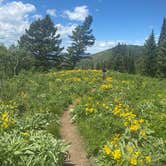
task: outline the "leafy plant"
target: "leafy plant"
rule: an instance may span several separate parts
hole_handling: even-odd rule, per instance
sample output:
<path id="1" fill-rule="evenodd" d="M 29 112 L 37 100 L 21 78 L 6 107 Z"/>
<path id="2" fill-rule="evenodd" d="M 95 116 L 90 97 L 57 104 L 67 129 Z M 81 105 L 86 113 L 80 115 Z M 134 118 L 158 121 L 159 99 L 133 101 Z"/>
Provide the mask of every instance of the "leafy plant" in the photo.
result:
<path id="1" fill-rule="evenodd" d="M 63 165 L 64 160 L 67 155 L 66 151 L 68 147 L 68 145 L 61 141 L 55 139 L 51 134 L 47 133 L 44 131 L 36 131 L 32 130 L 24 132 L 20 132 L 13 130 L 9 133 L 5 132 L 0 135 L 0 164 L 4 166 L 29 166 L 48 165 L 53 166 L 57 165 L 59 166 Z"/>

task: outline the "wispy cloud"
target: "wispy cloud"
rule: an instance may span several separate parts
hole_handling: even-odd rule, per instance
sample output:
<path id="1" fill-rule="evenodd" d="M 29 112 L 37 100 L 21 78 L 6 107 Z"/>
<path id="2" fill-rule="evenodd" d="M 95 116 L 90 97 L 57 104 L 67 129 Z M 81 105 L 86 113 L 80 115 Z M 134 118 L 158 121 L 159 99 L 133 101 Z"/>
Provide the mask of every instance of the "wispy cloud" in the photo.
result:
<path id="1" fill-rule="evenodd" d="M 131 41 L 117 40 L 113 40 L 101 41 L 97 40 L 94 45 L 95 46 L 93 46 L 89 48 L 88 49 L 87 51 L 93 54 L 94 53 L 100 52 L 114 47 L 119 43 L 128 44 L 134 45 L 138 45 L 142 46 L 144 44 L 144 40 Z"/>
<path id="2" fill-rule="evenodd" d="M 36 14 L 32 17 L 36 20 L 44 18 L 43 17 L 43 16 L 39 14 Z"/>
<path id="3" fill-rule="evenodd" d="M 109 41 L 110 40 L 106 41 L 99 41 L 97 40 L 94 45 L 95 46 L 93 46 L 89 48 L 88 49 L 87 51 L 91 53 L 95 53 L 106 50 L 113 47 L 117 45 L 119 41 L 111 41 L 113 40 Z"/>
<path id="4" fill-rule="evenodd" d="M 1 3 L 5 0 L 0 0 L 0 4 Z"/>
<path id="5" fill-rule="evenodd" d="M 29 14 L 35 11 L 36 9 L 34 5 L 27 3 L 26 4 L 20 1 L 19 2 L 13 1 L 14 2 L 7 3 L 0 6 L 0 42 L 9 45 L 13 43 L 17 40 L 19 39 L 20 35 L 24 33 L 25 29 L 29 27 L 30 22 L 29 21 Z"/>
<path id="6" fill-rule="evenodd" d="M 55 9 L 49 9 L 45 12 L 51 16 L 56 17 L 57 16 L 56 11 Z"/>
<path id="7" fill-rule="evenodd" d="M 87 6 L 85 5 L 83 6 L 79 6 L 75 7 L 73 11 L 67 10 L 64 11 L 64 16 L 65 16 L 71 20 L 82 21 L 89 15 L 89 11 Z"/>
<path id="8" fill-rule="evenodd" d="M 69 24 L 65 26 L 61 24 L 56 24 L 57 29 L 58 27 L 58 33 L 62 36 L 60 37 L 65 38 L 69 36 L 67 35 L 71 35 L 73 30 L 74 30 L 77 25 L 75 24 Z"/>

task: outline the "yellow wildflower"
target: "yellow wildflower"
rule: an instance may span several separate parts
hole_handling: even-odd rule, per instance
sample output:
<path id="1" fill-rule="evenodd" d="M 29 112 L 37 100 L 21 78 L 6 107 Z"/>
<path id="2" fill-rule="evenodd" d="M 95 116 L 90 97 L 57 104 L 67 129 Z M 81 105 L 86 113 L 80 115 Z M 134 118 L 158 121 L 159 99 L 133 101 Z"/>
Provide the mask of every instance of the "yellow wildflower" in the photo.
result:
<path id="1" fill-rule="evenodd" d="M 8 128 L 8 123 L 4 122 L 2 124 L 2 128 Z"/>
<path id="2" fill-rule="evenodd" d="M 119 160 L 121 157 L 121 153 L 119 149 L 115 149 L 112 153 L 112 155 L 114 159 L 115 160 Z"/>
<path id="3" fill-rule="evenodd" d="M 140 152 L 138 151 L 135 152 L 135 157 L 139 157 L 140 156 Z"/>
<path id="4" fill-rule="evenodd" d="M 143 136 L 147 135 L 146 134 L 145 130 L 141 130 L 143 131 L 140 131 L 140 135 Z"/>
<path id="5" fill-rule="evenodd" d="M 85 108 L 86 112 L 92 113 L 93 111 L 94 113 L 94 108 L 87 108 L 89 107 Z"/>
<path id="6" fill-rule="evenodd" d="M 114 102 L 117 103 L 119 102 L 119 99 L 118 98 L 114 98 Z"/>
<path id="7" fill-rule="evenodd" d="M 120 135 L 119 134 L 115 134 L 115 135 L 111 141 L 111 144 L 116 145 L 119 139 Z"/>
<path id="8" fill-rule="evenodd" d="M 140 119 L 139 122 L 142 123 L 144 122 L 144 119 Z"/>
<path id="9" fill-rule="evenodd" d="M 137 161 L 136 158 L 131 158 L 130 162 L 132 166 L 133 165 L 137 165 Z"/>
<path id="10" fill-rule="evenodd" d="M 3 113 L 2 114 L 2 121 L 3 121 L 7 118 L 8 114 L 9 113 L 5 112 Z"/>
<path id="11" fill-rule="evenodd" d="M 137 131 L 139 129 L 139 125 L 138 124 L 136 125 L 131 125 L 130 128 L 131 131 Z"/>
<path id="12" fill-rule="evenodd" d="M 121 114 L 122 109 L 121 111 L 122 108 L 122 104 L 117 104 L 119 105 L 116 105 L 112 112 L 115 116 L 116 115 Z"/>
<path id="13" fill-rule="evenodd" d="M 129 123 L 128 122 L 124 122 L 124 126 L 127 127 Z"/>
<path id="14" fill-rule="evenodd" d="M 109 146 L 108 145 L 104 145 L 104 148 L 103 148 L 106 154 L 109 155 L 111 152 L 111 150 Z"/>
<path id="15" fill-rule="evenodd" d="M 113 88 L 112 87 L 112 85 L 110 84 L 106 85 L 108 84 L 103 84 L 103 86 L 102 84 L 100 88 L 104 90 L 109 89 Z"/>
<path id="16" fill-rule="evenodd" d="M 14 109 L 15 107 L 12 105 L 10 105 L 10 109 Z"/>
<path id="17" fill-rule="evenodd" d="M 151 161 L 151 157 L 150 156 L 146 156 L 145 159 L 149 164 Z"/>
<path id="18" fill-rule="evenodd" d="M 89 109 L 87 108 L 85 108 L 85 109 L 87 113 Z"/>
<path id="19" fill-rule="evenodd" d="M 108 111 L 109 107 L 108 106 L 105 107 Z"/>
<path id="20" fill-rule="evenodd" d="M 107 80 L 105 81 L 112 82 L 112 77 L 109 77 L 105 79 Z"/>
<path id="21" fill-rule="evenodd" d="M 102 106 L 105 107 L 106 107 L 106 104 L 103 103 Z"/>
<path id="22" fill-rule="evenodd" d="M 22 98 L 26 98 L 27 96 L 27 94 L 26 93 L 22 91 L 21 94 Z"/>
<path id="23" fill-rule="evenodd" d="M 134 120 L 133 123 L 133 124 L 138 125 L 138 123 L 139 125 L 138 120 Z"/>
<path id="24" fill-rule="evenodd" d="M 6 117 L 3 121 L 3 122 L 8 123 L 9 121 L 8 117 L 7 119 Z"/>
<path id="25" fill-rule="evenodd" d="M 95 109 L 91 108 L 89 110 L 90 113 L 94 112 L 94 110 Z"/>

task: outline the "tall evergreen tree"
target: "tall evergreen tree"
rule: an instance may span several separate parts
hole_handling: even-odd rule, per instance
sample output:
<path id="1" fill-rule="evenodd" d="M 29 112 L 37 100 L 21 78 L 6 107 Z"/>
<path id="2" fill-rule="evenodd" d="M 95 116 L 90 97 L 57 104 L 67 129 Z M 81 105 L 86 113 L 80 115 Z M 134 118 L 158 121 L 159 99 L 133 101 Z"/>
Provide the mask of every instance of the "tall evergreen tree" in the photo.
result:
<path id="1" fill-rule="evenodd" d="M 121 72 L 126 72 L 127 70 L 127 55 L 128 57 L 127 52 L 127 48 L 126 44 L 122 44 L 118 43 L 118 45 L 113 49 L 113 53 L 112 62 L 113 70 L 115 70 Z"/>
<path id="2" fill-rule="evenodd" d="M 135 61 L 134 56 L 129 50 L 129 54 L 127 59 L 128 59 L 127 63 L 127 67 L 128 73 L 134 74 L 135 72 Z"/>
<path id="3" fill-rule="evenodd" d="M 161 31 L 158 44 L 157 60 L 157 75 L 161 77 L 166 77 L 166 18 L 164 18 L 163 23 L 161 30 Z"/>
<path id="4" fill-rule="evenodd" d="M 150 76 L 154 77 L 156 73 L 156 44 L 153 29 L 149 37 L 146 41 L 144 46 L 145 48 L 145 53 L 144 51 L 145 57 L 145 73 Z"/>
<path id="5" fill-rule="evenodd" d="M 163 24 L 161 30 L 161 32 L 159 38 L 158 45 L 161 46 L 164 41 L 165 39 L 166 41 L 166 18 L 163 19 Z"/>
<path id="6" fill-rule="evenodd" d="M 166 38 L 159 47 L 158 50 L 157 54 L 158 52 L 157 57 L 157 76 L 166 78 Z"/>
<path id="7" fill-rule="evenodd" d="M 25 34 L 20 38 L 19 42 L 19 46 L 22 47 L 26 48 L 29 51 L 35 56 L 37 66 L 42 66 L 46 68 L 47 68 L 53 63 L 56 65 L 58 65 L 60 60 L 59 57 L 60 52 L 64 49 L 62 48 L 60 48 L 61 40 L 60 41 L 60 36 L 61 35 L 57 34 L 57 29 L 51 19 L 49 15 L 45 15 L 47 16 L 43 19 L 40 19 L 36 21 L 31 24 L 28 30 L 26 30 Z"/>
<path id="8" fill-rule="evenodd" d="M 85 18 L 85 20 L 82 25 L 77 26 L 72 33 L 72 35 L 68 37 L 72 40 L 72 42 L 71 46 L 67 48 L 68 53 L 71 55 L 73 63 L 73 66 L 75 66 L 78 61 L 85 55 L 86 55 L 85 50 L 86 52 L 87 47 L 92 46 L 94 44 L 95 40 L 95 38 L 92 33 L 92 29 L 90 29 L 91 24 L 93 20 L 92 16 L 89 16 Z"/>

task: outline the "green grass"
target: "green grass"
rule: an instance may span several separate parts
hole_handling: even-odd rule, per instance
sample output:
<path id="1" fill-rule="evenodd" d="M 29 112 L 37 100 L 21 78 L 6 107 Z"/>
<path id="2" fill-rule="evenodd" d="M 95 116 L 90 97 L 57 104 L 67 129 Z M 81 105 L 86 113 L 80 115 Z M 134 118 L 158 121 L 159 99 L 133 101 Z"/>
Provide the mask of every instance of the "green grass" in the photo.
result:
<path id="1" fill-rule="evenodd" d="M 131 156 L 126 156 L 127 153 L 123 154 L 128 143 L 133 144 L 136 150 L 140 151 L 141 155 L 137 162 L 140 166 L 147 165 L 151 165 L 145 162 L 141 164 L 141 160 L 145 160 L 145 156 L 150 155 L 152 159 L 151 164 L 165 166 L 166 150 L 164 142 L 166 138 L 166 97 L 166 79 L 154 79 L 137 75 L 123 74 L 111 71 L 107 73 L 107 80 L 103 81 L 101 71 L 82 70 L 66 71 L 57 72 L 51 71 L 47 73 L 36 73 L 26 72 L 12 78 L 3 82 L 0 95 L 0 133 L 5 136 L 0 138 L 0 147 L 8 146 L 9 148 L 14 145 L 4 141 L 4 137 L 12 138 L 18 136 L 20 140 L 16 140 L 19 148 L 24 147 L 32 151 L 31 147 L 35 145 L 30 141 L 42 136 L 42 132 L 49 134 L 49 137 L 55 141 L 60 139 L 59 128 L 59 119 L 66 107 L 76 99 L 80 99 L 80 102 L 72 112 L 73 120 L 77 123 L 85 141 L 89 157 L 95 157 L 96 161 L 95 165 L 108 165 L 113 166 L 118 165 L 129 165 Z M 145 119 L 144 122 L 137 131 L 130 131 L 130 126 L 126 127 L 124 125 L 125 119 L 118 115 L 112 114 L 118 103 L 122 103 L 122 112 L 127 106 L 129 112 L 133 112 L 136 116 L 135 120 Z M 113 148 L 109 141 L 114 138 L 114 134 L 121 134 L 117 146 L 121 151 L 122 155 L 120 160 L 117 163 L 113 156 L 107 156 L 103 150 L 103 146 L 108 144 L 109 148 Z M 6 162 L 9 166 L 12 161 L 16 165 L 20 164 L 25 165 L 24 160 L 27 159 L 13 156 L 18 150 L 23 156 L 27 153 L 17 149 L 13 149 L 12 153 L 13 157 L 7 156 Z M 61 147 L 57 153 L 53 152 L 57 147 L 50 148 L 54 155 L 61 155 L 56 159 L 60 166 L 63 162 L 67 146 L 62 142 L 57 143 Z M 32 161 L 39 163 L 40 157 L 38 154 L 28 153 L 29 157 L 32 157 Z M 147 139 L 141 137 L 139 132 L 146 130 Z M 4 164 L 4 155 L 0 154 L 0 165 Z M 44 161 L 41 161 L 46 163 L 52 163 L 52 160 Z M 47 147 L 47 142 L 43 142 L 43 146 Z M 47 157 L 47 153 L 45 154 L 43 148 L 43 153 Z M 37 159 L 33 160 L 34 155 Z M 6 153 L 10 154 L 8 150 Z M 137 142 L 137 145 L 133 141 Z M 28 135 L 28 140 L 26 139 Z"/>
<path id="2" fill-rule="evenodd" d="M 116 133 L 123 135 L 126 129 L 123 124 L 123 119 L 120 118 L 113 115 L 112 112 L 116 104 L 114 101 L 117 97 L 122 105 L 128 105 L 130 110 L 137 116 L 137 119 L 144 119 L 145 121 L 142 128 L 147 128 L 153 131 L 149 136 L 152 136 L 154 140 L 162 139 L 165 140 L 166 136 L 166 121 L 165 123 L 166 115 L 166 99 L 165 97 L 166 93 L 166 89 L 164 88 L 166 84 L 166 80 L 154 79 L 137 75 L 122 74 L 117 72 L 109 72 L 108 77 L 112 77 L 113 81 L 111 83 L 113 87 L 107 90 L 101 90 L 99 85 L 94 92 L 90 92 L 84 96 L 79 106 L 75 109 L 76 119 L 78 125 L 80 129 L 80 133 L 84 136 L 86 143 L 89 156 L 96 156 L 96 158 L 100 158 L 102 154 L 102 148 L 107 141 L 111 140 Z M 88 107 L 94 108 L 94 112 L 90 113 L 86 113 L 86 104 L 88 104 Z M 109 107 L 108 110 L 106 108 L 102 108 L 103 103 Z M 165 165 L 166 161 L 164 159 L 164 164 L 162 164 L 162 159 L 159 165 Z M 105 84 L 111 84 L 107 81 L 102 83 Z M 108 163 L 111 165 L 115 165 L 118 163 Z M 160 156 L 165 156 L 165 152 Z M 123 161 L 122 165 L 127 161 Z M 88 100 L 89 96 L 92 99 Z M 151 145 L 152 150 L 153 145 Z M 97 101 L 99 104 L 97 105 Z M 145 150 L 145 148 L 142 149 Z"/>

